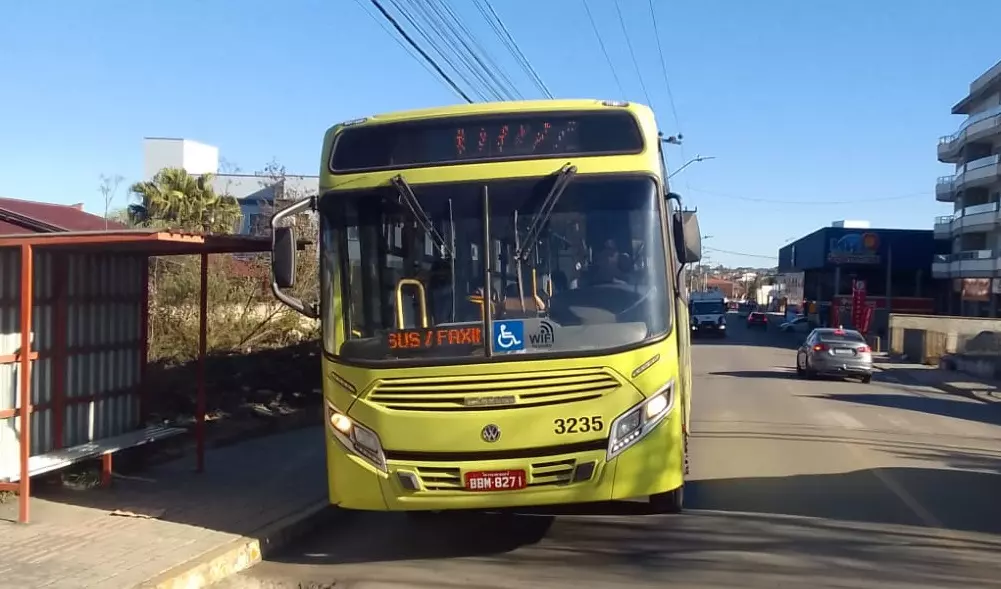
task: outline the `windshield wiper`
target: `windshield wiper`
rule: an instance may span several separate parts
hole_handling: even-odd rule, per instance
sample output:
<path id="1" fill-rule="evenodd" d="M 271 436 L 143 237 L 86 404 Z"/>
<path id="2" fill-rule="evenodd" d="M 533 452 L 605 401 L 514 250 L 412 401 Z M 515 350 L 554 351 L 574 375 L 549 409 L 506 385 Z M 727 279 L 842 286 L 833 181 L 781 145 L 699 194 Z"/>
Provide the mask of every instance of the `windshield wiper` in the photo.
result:
<path id="1" fill-rule="evenodd" d="M 430 217 L 421 205 L 409 184 L 402 175 L 398 175 L 391 179 L 391 183 L 396 190 L 401 204 L 405 204 L 410 212 L 413 219 L 417 221 L 426 233 L 430 236 L 441 252 L 450 258 L 454 257 L 444 238 L 435 227 Z"/>
<path id="2" fill-rule="evenodd" d="M 577 167 L 567 162 L 558 172 L 555 181 L 546 198 L 543 202 L 538 213 L 535 217 L 526 234 L 522 247 L 516 250 L 515 259 L 519 262 L 527 262 L 537 243 L 539 235 L 545 225 L 549 220 L 555 207 L 566 188 L 577 172 Z"/>

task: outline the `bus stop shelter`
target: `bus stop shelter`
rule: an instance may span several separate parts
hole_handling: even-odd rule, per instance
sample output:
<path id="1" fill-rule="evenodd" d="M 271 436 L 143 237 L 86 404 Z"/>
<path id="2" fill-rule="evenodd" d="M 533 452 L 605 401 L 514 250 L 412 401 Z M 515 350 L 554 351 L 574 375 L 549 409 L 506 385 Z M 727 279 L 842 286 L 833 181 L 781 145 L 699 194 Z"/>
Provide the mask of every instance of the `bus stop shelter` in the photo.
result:
<path id="1" fill-rule="evenodd" d="M 270 238 L 168 232 L 153 230 L 98 231 L 0 235 L 0 489 L 19 494 L 19 522 L 29 522 L 30 477 L 61 469 L 81 460 L 101 459 L 103 483 L 110 480 L 112 454 L 117 451 L 187 431 L 182 428 L 146 425 L 150 402 L 145 380 L 148 353 L 149 259 L 158 256 L 197 255 L 201 257 L 199 316 L 199 338 L 195 432 L 198 471 L 205 468 L 206 358 L 208 255 L 270 252 Z"/>

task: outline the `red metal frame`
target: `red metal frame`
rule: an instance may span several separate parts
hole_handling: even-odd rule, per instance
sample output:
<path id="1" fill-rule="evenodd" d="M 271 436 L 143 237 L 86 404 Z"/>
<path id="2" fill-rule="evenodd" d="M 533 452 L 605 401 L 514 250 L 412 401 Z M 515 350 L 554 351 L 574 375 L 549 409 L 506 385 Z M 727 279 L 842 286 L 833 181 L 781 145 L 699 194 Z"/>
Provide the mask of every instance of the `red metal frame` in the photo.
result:
<path id="1" fill-rule="evenodd" d="M 140 365 L 140 388 L 139 395 L 140 421 L 144 425 L 149 417 L 149 406 L 148 389 L 146 382 L 148 360 L 149 328 L 149 258 L 143 260 L 141 275 L 141 284 L 143 285 L 140 303 L 141 320 Z"/>
<path id="2" fill-rule="evenodd" d="M 200 263 L 200 290 L 199 313 L 199 345 L 197 385 L 196 436 L 197 472 L 204 472 L 205 466 L 205 429 L 206 407 L 206 364 L 207 334 L 208 254 L 202 253 Z"/>
<path id="3" fill-rule="evenodd" d="M 217 236 L 148 231 L 108 231 L 102 232 L 60 233 L 0 236 L 0 247 L 19 247 L 21 254 L 21 285 L 19 305 L 21 320 L 21 345 L 18 354 L 0 356 L 0 364 L 20 363 L 20 408 L 12 410 L 0 410 L 0 418 L 18 417 L 20 428 L 20 480 L 16 483 L 0 483 L 0 490 L 15 491 L 19 496 L 19 522 L 28 523 L 30 514 L 30 479 L 27 475 L 31 453 L 31 413 L 54 408 L 53 433 L 55 448 L 63 445 L 65 408 L 69 405 L 91 402 L 115 396 L 138 394 L 140 401 L 140 414 L 143 424 L 148 416 L 149 401 L 146 383 L 148 347 L 148 258 L 163 255 L 201 255 L 198 381 L 197 385 L 196 436 L 197 471 L 204 471 L 205 465 L 207 311 L 208 259 L 209 253 L 249 253 L 270 251 L 270 240 L 235 236 Z M 75 353 L 123 348 L 122 344 L 107 346 L 68 346 L 66 341 L 69 275 L 64 252 L 104 255 L 117 253 L 141 256 L 143 287 L 140 297 L 141 321 L 141 351 L 140 377 L 138 386 L 96 395 L 67 397 L 65 372 L 66 358 Z M 31 350 L 32 318 L 34 305 L 54 305 L 53 349 L 40 353 Z M 45 358 L 54 358 L 52 402 L 31 406 L 31 362 Z M 33 255 L 36 250 L 51 248 L 53 252 L 54 291 L 52 296 L 34 300 L 33 285 L 34 274 Z M 101 478 L 103 485 L 111 482 L 113 455 L 109 453 L 101 456 Z M 73 302 L 126 300 L 134 303 L 135 297 L 101 297 L 75 297 Z M 14 301 L 0 299 L 0 304 L 12 305 Z M 124 346 L 133 349 L 134 343 Z"/>
<path id="4" fill-rule="evenodd" d="M 58 449 L 63 447 L 65 438 L 64 427 L 65 423 L 66 389 L 65 369 L 68 356 L 66 336 L 67 330 L 67 323 L 68 265 L 65 256 L 59 255 L 53 257 L 53 295 L 55 299 L 54 309 L 53 342 L 53 356 L 54 360 L 53 381 L 52 399 L 53 409 L 53 446 Z"/>

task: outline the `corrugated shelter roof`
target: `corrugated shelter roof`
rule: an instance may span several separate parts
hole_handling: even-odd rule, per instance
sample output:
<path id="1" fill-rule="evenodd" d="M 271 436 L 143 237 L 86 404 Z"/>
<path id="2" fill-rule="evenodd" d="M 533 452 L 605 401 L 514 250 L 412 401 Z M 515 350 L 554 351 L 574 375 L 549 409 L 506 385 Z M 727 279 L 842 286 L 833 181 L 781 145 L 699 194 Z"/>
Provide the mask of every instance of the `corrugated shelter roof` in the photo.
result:
<path id="1" fill-rule="evenodd" d="M 235 235 L 220 235 L 165 231 L 151 229 L 127 230 L 30 233 L 0 235 L 0 248 L 27 245 L 35 247 L 70 250 L 87 253 L 129 253 L 152 256 L 239 253 L 262 253 L 271 251 L 271 238 Z"/>
<path id="2" fill-rule="evenodd" d="M 111 221 L 106 221 L 103 217 L 85 212 L 80 205 L 67 205 L 37 202 L 18 199 L 0 198 L 0 235 L 10 235 L 27 233 L 43 233 L 118 230 L 126 229 L 124 225 Z"/>

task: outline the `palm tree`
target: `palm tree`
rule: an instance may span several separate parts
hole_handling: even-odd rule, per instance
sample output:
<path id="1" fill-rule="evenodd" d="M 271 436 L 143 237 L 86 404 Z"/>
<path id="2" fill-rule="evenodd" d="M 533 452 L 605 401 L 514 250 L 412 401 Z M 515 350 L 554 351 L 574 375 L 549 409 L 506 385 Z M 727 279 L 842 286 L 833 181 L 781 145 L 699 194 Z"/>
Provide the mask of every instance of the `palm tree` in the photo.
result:
<path id="1" fill-rule="evenodd" d="M 182 169 L 174 168 L 164 168 L 150 181 L 135 183 L 130 189 L 137 201 L 128 207 L 129 218 L 134 226 L 159 228 L 198 232 L 205 231 L 216 233 L 233 233 L 241 216 L 239 204 L 233 196 L 217 194 L 212 185 L 213 174 L 206 174 L 196 177 Z"/>

